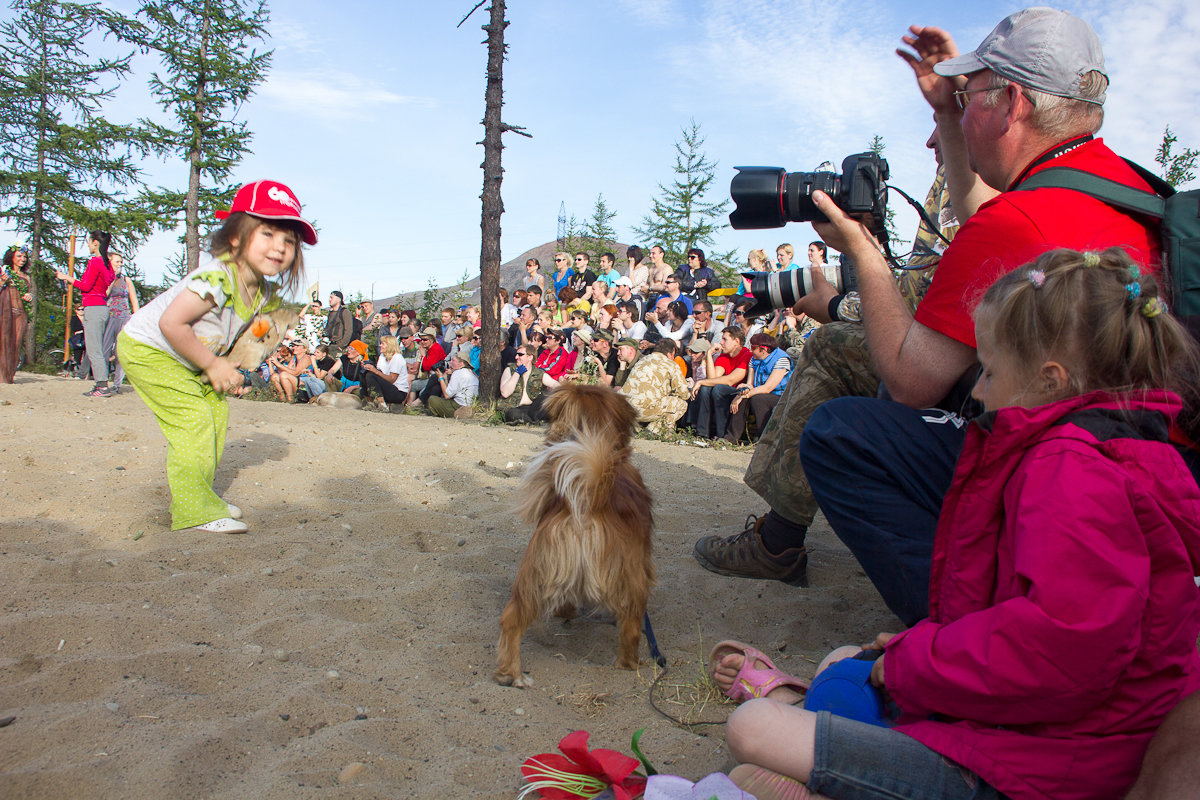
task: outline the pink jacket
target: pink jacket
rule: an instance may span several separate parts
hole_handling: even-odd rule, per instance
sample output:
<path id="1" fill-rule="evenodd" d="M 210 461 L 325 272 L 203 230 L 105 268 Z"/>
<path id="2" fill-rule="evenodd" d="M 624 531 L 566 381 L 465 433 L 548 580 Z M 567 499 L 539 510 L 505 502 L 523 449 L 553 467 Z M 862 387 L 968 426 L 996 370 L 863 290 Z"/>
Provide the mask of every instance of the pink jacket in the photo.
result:
<path id="1" fill-rule="evenodd" d="M 1200 594 L 1192 578 L 1200 569 L 1200 491 L 1176 450 L 1165 442 L 1168 422 L 1179 411 L 1179 399 L 1166 391 L 1134 395 L 1095 393 L 1032 409 L 1005 408 L 971 426 L 939 519 L 930 578 L 930 617 L 891 640 L 885 652 L 885 684 L 903 712 L 898 729 L 973 771 L 1012 798 L 1117 798 L 1133 783 L 1150 737 L 1178 700 L 1200 687 Z"/>
<path id="2" fill-rule="evenodd" d="M 106 265 L 103 259 L 98 256 L 92 256 L 89 260 L 83 275 L 77 280 L 73 280 L 73 285 L 81 291 L 81 306 L 107 306 L 107 289 L 115 277 L 115 272 Z"/>

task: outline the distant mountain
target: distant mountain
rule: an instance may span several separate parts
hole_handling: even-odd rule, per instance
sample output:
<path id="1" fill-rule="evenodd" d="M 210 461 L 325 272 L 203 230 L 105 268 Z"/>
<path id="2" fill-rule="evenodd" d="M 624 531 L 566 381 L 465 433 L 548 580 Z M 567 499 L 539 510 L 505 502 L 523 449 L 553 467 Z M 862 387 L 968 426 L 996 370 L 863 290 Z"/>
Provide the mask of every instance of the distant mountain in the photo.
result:
<path id="1" fill-rule="evenodd" d="M 537 258 L 545 275 L 550 275 L 554 270 L 553 256 L 557 249 L 557 240 L 553 240 L 530 249 L 500 266 L 500 285 L 511 293 L 514 288 L 521 288 L 526 274 L 525 263 L 530 258 Z M 403 308 L 419 308 L 424 300 L 424 289 L 375 300 L 375 308 L 380 309 L 392 306 Z M 480 305 L 480 280 L 478 274 L 464 285 L 472 293 L 466 302 L 473 305 Z M 617 242 L 615 253 L 618 254 L 618 270 L 625 272 L 626 266 L 623 255 L 628 246 Z M 437 287 L 441 293 L 455 288 L 456 284 L 445 287 Z"/>

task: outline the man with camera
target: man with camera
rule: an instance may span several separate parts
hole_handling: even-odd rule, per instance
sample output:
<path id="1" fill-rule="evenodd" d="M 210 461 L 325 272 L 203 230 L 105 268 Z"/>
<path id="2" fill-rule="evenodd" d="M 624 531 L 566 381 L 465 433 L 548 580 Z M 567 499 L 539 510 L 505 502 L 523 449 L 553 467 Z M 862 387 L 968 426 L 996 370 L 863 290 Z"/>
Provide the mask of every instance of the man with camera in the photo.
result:
<path id="1" fill-rule="evenodd" d="M 1001 194 L 979 205 L 943 253 L 934 279 L 913 313 L 871 235 L 822 192 L 813 193 L 815 209 L 832 221 L 813 225 L 826 243 L 851 257 L 857 268 L 870 373 L 845 388 L 847 396 L 818 405 L 793 431 L 800 432 L 800 469 L 775 476 L 764 495 L 773 511 L 735 537 L 698 541 L 695 554 L 705 567 L 724 574 L 779 579 L 797 586 L 806 584 L 804 536 L 817 501 L 835 531 L 855 555 L 891 609 L 908 625 L 927 615 L 929 571 L 934 528 L 963 438 L 964 419 L 960 416 L 977 370 L 972 312 L 980 294 L 1000 275 L 1058 246 L 1092 250 L 1123 244 L 1136 260 L 1148 266 L 1160 263 L 1156 229 L 1093 198 L 1065 189 L 1019 190 L 1022 180 L 1049 167 L 1071 167 L 1148 191 L 1136 173 L 1092 134 L 1101 127 L 1106 82 L 1100 43 L 1087 23 L 1057 10 L 1028 8 L 1003 20 L 974 53 L 959 57 L 953 40 L 941 29 L 914 27 L 904 41 L 914 52 L 902 52 L 934 112 L 948 181 L 963 217 L 993 188 Z M 811 290 L 795 308 L 821 320 L 829 319 L 836 291 L 814 270 Z M 806 519 L 786 518 L 776 508 L 811 509 Z M 872 376 L 881 381 L 890 400 L 872 398 Z M 835 385 L 840 371 L 835 362 L 822 367 Z M 794 440 L 775 443 L 778 454 L 797 446 Z M 785 424 L 776 412 L 767 430 Z"/>

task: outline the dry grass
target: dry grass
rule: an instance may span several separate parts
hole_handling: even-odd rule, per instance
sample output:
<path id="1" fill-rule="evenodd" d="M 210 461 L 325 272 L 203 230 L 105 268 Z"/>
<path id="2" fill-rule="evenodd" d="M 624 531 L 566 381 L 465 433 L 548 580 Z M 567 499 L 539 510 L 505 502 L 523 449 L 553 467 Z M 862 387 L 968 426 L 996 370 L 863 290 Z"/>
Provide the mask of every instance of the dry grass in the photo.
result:
<path id="1" fill-rule="evenodd" d="M 588 717 L 595 717 L 607 706 L 607 702 L 613 695 L 607 692 L 590 692 L 586 686 L 573 692 L 557 695 L 553 698 L 557 704 L 569 706 Z"/>

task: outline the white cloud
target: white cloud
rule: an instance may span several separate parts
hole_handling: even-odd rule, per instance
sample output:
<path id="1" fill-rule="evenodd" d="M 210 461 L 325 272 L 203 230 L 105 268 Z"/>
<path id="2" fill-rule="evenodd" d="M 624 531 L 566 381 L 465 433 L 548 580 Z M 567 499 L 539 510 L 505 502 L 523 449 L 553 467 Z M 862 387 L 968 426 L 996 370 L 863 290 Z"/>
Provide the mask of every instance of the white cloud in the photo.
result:
<path id="1" fill-rule="evenodd" d="M 681 80 L 691 82 L 693 91 L 716 105 L 716 98 L 759 97 L 759 108 L 738 108 L 748 122 L 758 115 L 783 130 L 793 130 L 797 153 L 816 158 L 813 164 L 793 164 L 796 169 L 810 169 L 819 161 L 847 150 L 848 142 L 859 144 L 864 129 L 882 133 L 897 112 L 910 113 L 918 99 L 906 66 L 892 53 L 904 28 L 889 33 L 875 32 L 861 24 L 863 18 L 873 16 L 871 4 L 855 6 L 814 1 L 784 2 L 777 0 L 713 0 L 703 15 L 703 40 L 675 46 L 671 54 Z"/>
<path id="2" fill-rule="evenodd" d="M 261 90 L 260 95 L 288 108 L 299 110 L 314 118 L 360 119 L 369 118 L 382 107 L 402 105 L 434 106 L 432 98 L 399 94 L 349 73 L 333 71 L 299 73 L 273 70 Z"/>
<path id="3" fill-rule="evenodd" d="M 269 26 L 271 44 L 274 48 L 288 51 L 292 53 L 315 53 L 321 50 L 305 28 L 295 22 L 273 19 Z"/>
<path id="4" fill-rule="evenodd" d="M 635 21 L 645 25 L 656 27 L 670 27 L 679 21 L 681 14 L 679 3 L 674 0 L 618 0 L 618 5 L 622 11 Z"/>
<path id="5" fill-rule="evenodd" d="M 1157 171 L 1153 156 L 1168 123 L 1180 138 L 1179 147 L 1200 147 L 1200 122 L 1195 113 L 1200 97 L 1194 76 L 1200 73 L 1200 9 L 1193 4 L 1176 0 L 1158 0 L 1131 5 L 1113 3 L 1106 9 L 1081 9 L 1079 14 L 1094 13 L 1090 20 L 1102 41 L 1111 82 L 1106 103 L 1106 119 L 1102 133 L 1117 151 Z"/>

